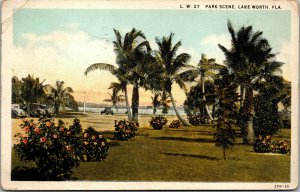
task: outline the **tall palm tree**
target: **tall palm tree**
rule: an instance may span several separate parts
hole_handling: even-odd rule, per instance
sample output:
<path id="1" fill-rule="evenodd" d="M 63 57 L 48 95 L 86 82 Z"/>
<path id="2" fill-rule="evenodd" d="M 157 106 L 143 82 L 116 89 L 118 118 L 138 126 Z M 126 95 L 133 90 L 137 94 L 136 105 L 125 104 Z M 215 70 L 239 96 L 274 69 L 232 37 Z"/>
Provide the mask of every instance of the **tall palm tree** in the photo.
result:
<path id="1" fill-rule="evenodd" d="M 56 116 L 59 112 L 59 109 L 61 105 L 63 105 L 70 99 L 74 99 L 71 93 L 73 93 L 73 91 L 71 87 L 64 87 L 64 81 L 56 81 L 56 83 L 54 87 L 52 88 L 51 99 L 53 100 L 55 112 Z"/>
<path id="2" fill-rule="evenodd" d="M 134 27 L 128 34 L 127 32 L 125 36 L 123 39 L 119 31 L 114 29 L 114 32 L 116 36 L 116 40 L 114 41 L 113 42 L 114 46 L 114 50 L 116 54 L 116 63 L 118 67 L 115 67 L 114 65 L 106 63 L 96 63 L 91 65 L 86 69 L 85 74 L 86 75 L 90 72 L 98 69 L 101 70 L 105 70 L 109 71 L 118 78 L 118 79 L 123 86 L 123 88 L 125 96 L 126 104 L 128 115 L 128 119 L 132 121 L 132 117 L 130 109 L 128 97 L 127 86 L 129 84 L 128 77 L 128 73 L 131 68 L 132 64 L 133 53 L 134 49 L 138 49 L 143 45 L 139 45 L 135 46 L 137 37 L 138 38 L 145 38 L 144 34 L 140 31 L 137 31 Z M 135 87 L 133 92 L 137 92 Z"/>
<path id="3" fill-rule="evenodd" d="M 268 69 L 272 72 L 277 70 L 281 68 L 282 63 L 275 61 L 275 54 L 271 53 L 272 49 L 269 44 L 267 40 L 262 37 L 263 32 L 261 31 L 253 32 L 252 26 L 242 27 L 237 31 L 235 31 L 230 21 L 228 21 L 228 29 L 231 36 L 231 47 L 232 48 L 228 49 L 218 43 L 220 49 L 224 52 L 226 59 L 225 63 L 228 67 L 231 73 L 233 73 L 235 77 L 235 81 L 240 85 L 241 89 L 241 94 L 245 93 L 245 97 L 242 103 L 241 112 L 243 115 L 242 129 L 244 133 L 244 143 L 254 144 L 253 114 L 254 116 L 254 101 L 253 103 L 255 85 L 264 79 L 268 75 L 263 71 L 267 65 L 273 65 Z M 243 95 L 241 95 L 242 101 L 243 99 Z"/>
<path id="4" fill-rule="evenodd" d="M 184 82 L 193 81 L 197 74 L 196 74 L 194 69 L 190 70 L 185 70 L 188 66 L 187 64 L 190 59 L 190 55 L 186 53 L 182 53 L 177 56 L 176 55 L 178 49 L 181 45 L 180 41 L 173 46 L 172 42 L 174 34 L 172 32 L 168 37 L 156 38 L 156 42 L 159 48 L 157 52 L 157 61 L 162 67 L 161 71 L 163 79 L 163 89 L 169 94 L 175 112 L 178 118 L 184 126 L 191 126 L 191 124 L 186 121 L 179 113 L 176 107 L 175 101 L 172 92 L 172 86 L 174 82 L 178 84 L 182 89 L 186 90 Z"/>

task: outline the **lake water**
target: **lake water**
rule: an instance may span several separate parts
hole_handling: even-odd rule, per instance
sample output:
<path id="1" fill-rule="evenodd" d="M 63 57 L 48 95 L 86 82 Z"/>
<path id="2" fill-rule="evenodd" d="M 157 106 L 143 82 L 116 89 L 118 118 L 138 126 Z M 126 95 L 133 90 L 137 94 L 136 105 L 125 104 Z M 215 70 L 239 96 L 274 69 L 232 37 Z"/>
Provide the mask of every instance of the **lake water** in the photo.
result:
<path id="1" fill-rule="evenodd" d="M 153 113 L 153 109 L 151 109 L 139 108 L 139 113 L 140 115 L 147 114 L 152 115 Z M 105 108 L 96 108 L 86 107 L 86 112 L 90 112 L 99 113 Z M 118 111 L 114 108 L 113 111 L 116 114 L 125 114 L 125 112 L 128 111 L 124 108 L 119 108 Z M 166 115 L 176 115 L 172 107 Z M 185 115 L 184 109 L 180 107 L 179 106 L 178 110 L 181 115 Z M 157 108 L 156 115 L 163 115 L 162 110 L 163 109 L 158 109 Z M 79 111 L 83 112 L 83 107 L 79 107 Z"/>

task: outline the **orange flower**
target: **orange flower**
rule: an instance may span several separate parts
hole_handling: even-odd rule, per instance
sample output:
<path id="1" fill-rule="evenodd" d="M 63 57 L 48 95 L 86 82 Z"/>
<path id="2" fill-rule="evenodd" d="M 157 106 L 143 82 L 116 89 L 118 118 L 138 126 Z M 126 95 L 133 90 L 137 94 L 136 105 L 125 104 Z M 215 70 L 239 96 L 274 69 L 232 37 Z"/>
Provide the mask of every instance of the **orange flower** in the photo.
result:
<path id="1" fill-rule="evenodd" d="M 49 121 L 47 121 L 46 124 L 47 127 L 50 127 L 51 126 L 51 122 Z"/>
<path id="2" fill-rule="evenodd" d="M 66 146 L 66 150 L 71 151 L 72 149 L 72 147 L 70 146 Z"/>
<path id="3" fill-rule="evenodd" d="M 84 145 L 88 145 L 90 143 L 88 141 L 84 141 Z"/>
<path id="4" fill-rule="evenodd" d="M 28 140 L 27 139 L 23 139 L 23 142 L 26 146 L 28 144 Z"/>
<path id="5" fill-rule="evenodd" d="M 44 141 L 45 143 L 47 139 L 45 137 L 41 137 L 43 138 L 40 138 L 40 142 L 44 143 Z"/>
<path id="6" fill-rule="evenodd" d="M 64 127 L 60 127 L 59 131 L 63 132 L 64 131 Z"/>
<path id="7" fill-rule="evenodd" d="M 119 125 L 119 128 L 122 129 L 125 127 L 123 125 Z"/>
<path id="8" fill-rule="evenodd" d="M 24 129 L 25 133 L 28 133 L 29 131 L 29 126 L 25 126 Z"/>
<path id="9" fill-rule="evenodd" d="M 40 128 L 36 128 L 34 129 L 35 133 L 39 134 L 40 132 Z"/>
<path id="10" fill-rule="evenodd" d="M 87 138 L 88 137 L 88 133 L 84 133 L 84 138 Z"/>

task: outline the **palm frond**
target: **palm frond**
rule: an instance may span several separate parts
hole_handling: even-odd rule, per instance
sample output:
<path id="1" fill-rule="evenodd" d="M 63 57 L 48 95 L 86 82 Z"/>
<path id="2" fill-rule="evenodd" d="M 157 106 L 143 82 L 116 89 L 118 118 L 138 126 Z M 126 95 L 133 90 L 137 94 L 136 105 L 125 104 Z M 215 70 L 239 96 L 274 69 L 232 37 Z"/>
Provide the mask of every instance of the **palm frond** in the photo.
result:
<path id="1" fill-rule="evenodd" d="M 85 70 L 84 74 L 86 75 L 90 72 L 96 70 L 104 70 L 109 71 L 113 73 L 116 68 L 116 67 L 110 64 L 104 63 L 96 63 L 91 65 Z"/>

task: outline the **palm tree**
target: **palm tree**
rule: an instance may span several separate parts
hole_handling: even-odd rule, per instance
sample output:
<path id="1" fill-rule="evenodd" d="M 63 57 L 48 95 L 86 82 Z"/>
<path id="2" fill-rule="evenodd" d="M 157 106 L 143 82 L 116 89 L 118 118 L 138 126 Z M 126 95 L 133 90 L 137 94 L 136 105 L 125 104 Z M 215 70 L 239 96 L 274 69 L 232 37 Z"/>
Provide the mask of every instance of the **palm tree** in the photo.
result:
<path id="1" fill-rule="evenodd" d="M 210 77 L 212 79 L 216 78 L 215 77 L 215 71 L 224 67 L 218 64 L 217 64 L 214 58 L 208 59 L 206 55 L 205 54 L 201 54 L 201 60 L 200 60 L 198 65 L 200 73 L 200 82 L 202 90 L 202 98 L 204 102 L 206 101 L 205 83 L 205 79 L 208 77 Z M 206 112 L 210 119 L 213 120 L 213 118 L 210 112 L 206 103 L 204 105 L 204 107 Z"/>
<path id="2" fill-rule="evenodd" d="M 271 53 L 272 49 L 266 39 L 262 38 L 262 31 L 253 32 L 252 26 L 242 27 L 236 32 L 232 26 L 230 21 L 228 21 L 228 29 L 231 36 L 231 47 L 232 48 L 228 49 L 223 46 L 219 44 L 219 48 L 224 52 L 226 59 L 225 63 L 228 67 L 231 73 L 233 73 L 235 77 L 235 81 L 240 85 L 241 89 L 241 100 L 242 106 L 240 109 L 243 117 L 242 122 L 242 129 L 244 133 L 244 143 L 253 144 L 254 140 L 253 118 L 254 112 L 254 101 L 253 103 L 255 85 L 263 80 L 267 75 L 264 70 L 267 65 L 273 65 L 269 69 L 271 73 L 278 70 L 283 63 L 278 62 L 274 60 L 275 54 Z M 245 91 L 245 98 L 243 102 L 243 94 Z"/>
<path id="3" fill-rule="evenodd" d="M 54 104 L 55 114 L 57 115 L 59 113 L 59 109 L 62 104 L 64 105 L 68 100 L 73 99 L 75 98 L 70 94 L 74 92 L 73 91 L 71 87 L 64 87 L 64 81 L 56 81 L 56 83 L 54 87 L 52 88 L 51 99 L 53 100 Z"/>
<path id="4" fill-rule="evenodd" d="M 159 93 L 154 93 L 154 96 L 151 96 L 153 109 L 153 115 L 155 115 L 158 107 L 159 107 L 161 103 L 159 99 L 159 98 L 161 94 Z"/>
<path id="5" fill-rule="evenodd" d="M 167 114 L 169 109 L 170 109 L 170 102 L 171 104 L 170 96 L 165 92 L 167 91 L 163 91 L 161 94 L 160 105 L 163 107 L 162 112 L 165 116 Z"/>
<path id="6" fill-rule="evenodd" d="M 132 53 L 136 47 L 138 49 L 142 46 L 140 45 L 139 45 L 134 48 L 135 43 L 137 38 L 145 38 L 144 34 L 140 31 L 138 31 L 134 28 L 130 31 L 132 32 L 127 33 L 123 39 L 119 31 L 114 29 L 114 32 L 116 36 L 116 40 L 114 41 L 113 42 L 114 46 L 114 50 L 116 54 L 116 63 L 119 67 L 115 67 L 114 65 L 106 63 L 96 63 L 91 65 L 86 69 L 85 74 L 86 75 L 90 72 L 96 70 L 96 69 L 109 71 L 118 78 L 123 87 L 122 90 L 124 91 L 128 115 L 128 119 L 132 121 L 132 117 L 129 104 L 127 88 L 128 82 L 129 84 L 128 78 L 128 74 L 132 61 L 133 55 Z M 136 92 L 136 88 L 134 88 L 134 93 Z M 135 95 L 137 94 L 132 94 Z"/>
<path id="7" fill-rule="evenodd" d="M 195 70 L 183 70 L 189 66 L 187 64 L 190 59 L 190 55 L 186 53 L 182 53 L 177 56 L 176 57 L 176 53 L 181 44 L 180 40 L 173 47 L 172 42 L 174 34 L 172 32 L 168 37 L 164 37 L 161 39 L 156 37 L 156 42 L 159 48 L 157 52 L 157 61 L 162 67 L 161 71 L 163 79 L 163 89 L 169 94 L 175 112 L 178 118 L 184 126 L 190 126 L 192 125 L 182 118 L 177 109 L 174 98 L 172 94 L 172 85 L 175 81 L 182 89 L 186 90 L 184 82 L 193 81 L 196 76 Z"/>
<path id="8" fill-rule="evenodd" d="M 121 84 L 120 83 L 112 82 L 109 88 L 110 89 L 112 89 L 112 94 L 108 93 L 110 95 L 110 99 L 105 99 L 102 101 L 108 102 L 112 102 L 112 106 L 116 108 L 117 112 L 118 112 L 117 102 L 118 104 L 118 102 L 122 102 L 126 101 L 126 100 L 123 95 L 119 95 L 118 93 L 122 90 L 123 92 L 123 88 Z"/>

